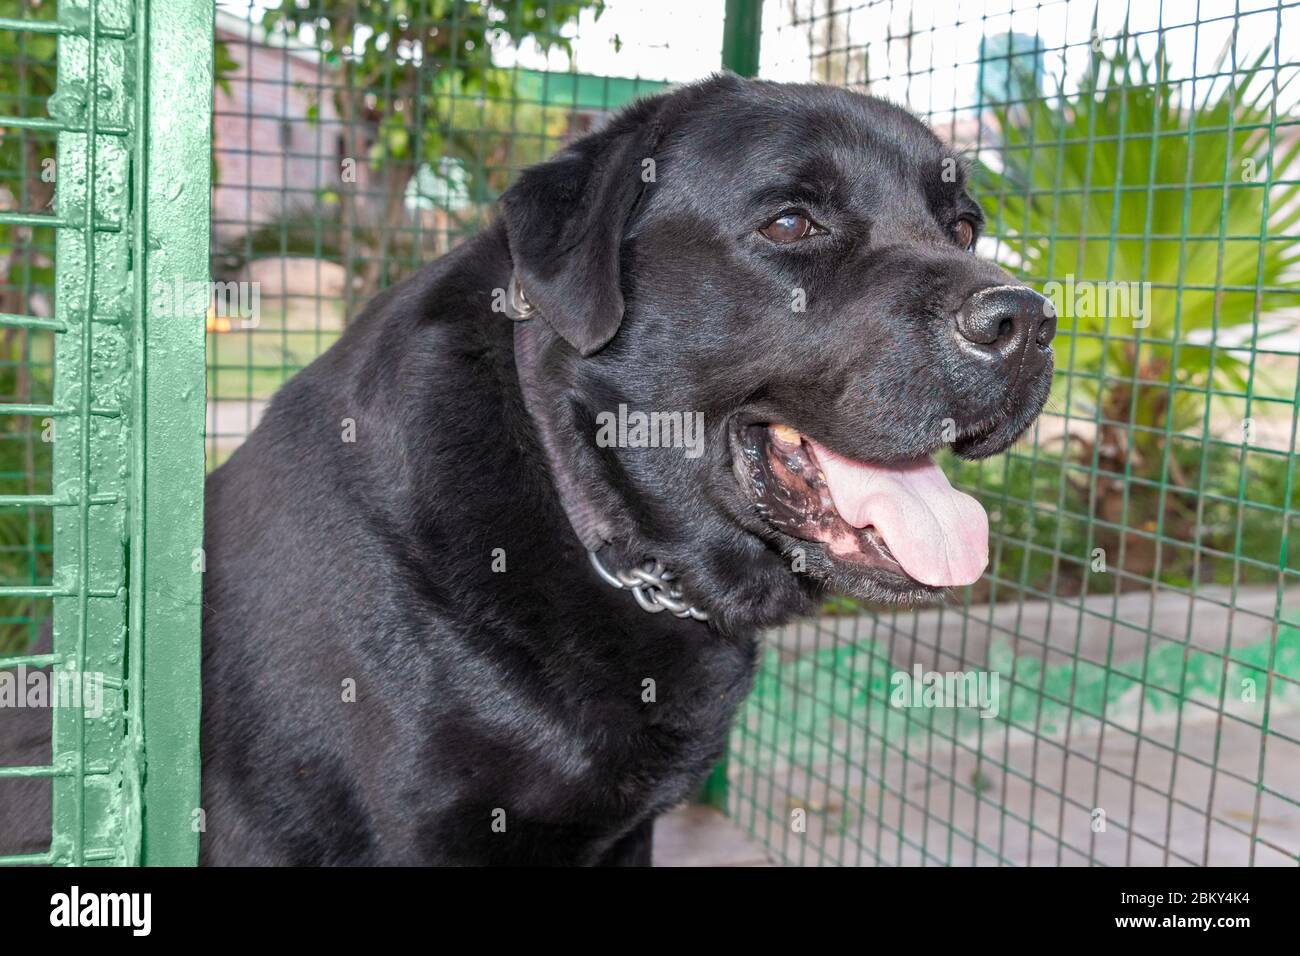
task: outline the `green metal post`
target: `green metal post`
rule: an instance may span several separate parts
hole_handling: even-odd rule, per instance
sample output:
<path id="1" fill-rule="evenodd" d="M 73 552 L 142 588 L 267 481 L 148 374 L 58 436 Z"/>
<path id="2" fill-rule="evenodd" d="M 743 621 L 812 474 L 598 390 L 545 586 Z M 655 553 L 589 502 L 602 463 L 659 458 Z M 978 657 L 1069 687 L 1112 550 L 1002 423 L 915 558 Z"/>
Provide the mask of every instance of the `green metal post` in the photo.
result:
<path id="1" fill-rule="evenodd" d="M 753 77 L 758 74 L 762 18 L 762 0 L 726 0 L 722 55 L 722 67 L 744 77 Z"/>
<path id="2" fill-rule="evenodd" d="M 136 195 L 146 197 L 136 214 L 137 251 L 145 260 L 137 275 L 135 340 L 137 441 L 133 466 L 132 581 L 144 584 L 132 588 L 131 645 L 138 693 L 132 703 L 132 726 L 143 733 L 143 864 L 185 865 L 197 862 L 199 826 L 199 742 L 205 394 L 205 323 L 208 295 L 178 297 L 167 290 L 208 286 L 214 7 L 205 0 L 153 0 L 141 6 L 139 65 L 142 92 L 135 155 Z"/>
<path id="3" fill-rule="evenodd" d="M 729 790 L 728 779 L 728 767 L 729 763 L 728 754 L 724 753 L 723 757 L 713 769 L 701 788 L 697 798 L 698 802 L 713 806 L 724 812 L 727 810 L 727 799 Z"/>
<path id="4" fill-rule="evenodd" d="M 758 74 L 762 18 L 762 0 L 726 0 L 723 34 L 722 67 L 744 77 L 752 77 Z M 725 753 L 704 783 L 697 797 L 698 801 L 726 811 L 728 791 L 728 759 Z"/>

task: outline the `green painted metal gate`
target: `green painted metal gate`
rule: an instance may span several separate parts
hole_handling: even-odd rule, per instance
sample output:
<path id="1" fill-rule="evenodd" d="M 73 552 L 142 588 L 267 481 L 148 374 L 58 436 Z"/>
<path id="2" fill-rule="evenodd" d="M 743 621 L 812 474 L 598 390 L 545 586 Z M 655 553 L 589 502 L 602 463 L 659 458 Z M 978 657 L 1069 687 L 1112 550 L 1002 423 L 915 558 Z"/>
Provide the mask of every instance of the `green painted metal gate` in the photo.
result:
<path id="1" fill-rule="evenodd" d="M 201 597 L 204 347 L 207 273 L 212 8 L 194 0 L 65 0 L 54 4 L 4 3 L 5 85 L 0 125 L 8 208 L 0 214 L 0 250 L 7 258 L 6 299 L 18 305 L 3 315 L 11 390 L 3 406 L 5 452 L 22 462 L 20 491 L 3 495 L 5 624 L 0 671 L 12 707 L 44 707 L 49 713 L 49 762 L 0 768 L 0 787 L 48 779 L 53 825 L 47 852 L 5 855 L 0 862 L 72 864 L 193 863 L 197 850 L 199 609 Z M 27 653 L 45 619 L 52 619 L 52 646 L 39 653 Z M 24 697 L 43 684 L 50 689 L 46 705 Z M 200 288 L 197 298 L 172 295 L 178 288 Z"/>
<path id="2" fill-rule="evenodd" d="M 965 150 L 990 227 L 979 249 L 1058 301 L 1057 386 L 1039 428 L 1009 453 L 981 463 L 946 462 L 955 482 L 985 502 L 994 530 L 989 573 L 942 608 L 908 613 L 833 603 L 822 617 L 770 635 L 758 684 L 706 795 L 781 861 L 796 864 L 1297 864 L 1300 852 L 1300 562 L 1288 542 L 1297 514 L 1297 384 L 1300 379 L 1300 185 L 1297 62 L 1283 41 L 1300 31 L 1300 5 L 1278 0 L 1151 4 L 1112 0 L 986 0 L 973 6 L 886 0 L 707 0 L 671 7 L 639 0 L 432 2 L 222 0 L 213 6 L 191 0 L 0 1 L 0 391 L 0 671 L 39 667 L 104 678 L 103 713 L 53 708 L 49 762 L 0 768 L 0 787 L 49 780 L 54 811 L 50 850 L 2 862 L 193 862 L 197 840 L 197 730 L 206 308 L 206 467 L 218 465 L 255 425 L 273 390 L 332 343 L 366 299 L 479 228 L 512 176 L 636 98 L 726 67 L 765 78 L 840 84 L 903 102 Z M 925 689 L 956 674 L 992 691 L 987 706 L 948 706 Z M 261 296 L 252 314 L 208 293 L 211 279 Z M 33 657 L 43 621 L 53 617 L 53 649 Z"/>

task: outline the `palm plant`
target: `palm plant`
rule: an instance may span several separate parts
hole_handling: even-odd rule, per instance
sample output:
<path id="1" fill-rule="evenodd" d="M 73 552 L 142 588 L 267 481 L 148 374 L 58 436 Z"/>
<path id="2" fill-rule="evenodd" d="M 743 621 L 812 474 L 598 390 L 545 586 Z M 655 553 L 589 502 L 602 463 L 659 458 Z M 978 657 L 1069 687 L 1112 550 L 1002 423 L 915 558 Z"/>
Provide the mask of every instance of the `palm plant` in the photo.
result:
<path id="1" fill-rule="evenodd" d="M 1165 434 L 1197 427 L 1225 395 L 1246 395 L 1268 371 L 1251 365 L 1252 351 L 1273 328 L 1295 328 L 1283 310 L 1295 312 L 1300 247 L 1294 231 L 1300 216 L 1300 188 L 1293 173 L 1300 139 L 1278 140 L 1275 89 L 1263 55 L 1244 69 L 1225 71 L 1226 48 L 1210 73 L 1226 76 L 1227 82 L 1172 80 L 1162 44 L 1150 60 L 1123 44 L 1111 56 L 1096 55 L 1076 90 L 991 107 L 999 143 L 992 151 L 999 166 L 977 161 L 974 174 L 1005 264 L 1041 288 L 1051 281 L 1151 283 L 1141 317 L 1112 310 L 1102 295 L 1084 314 L 1064 303 L 1057 369 L 1069 372 L 1073 416 L 1081 409 L 1098 423 L 1094 435 L 1070 440 L 1083 459 L 1118 485 L 1120 475 L 1188 485 L 1175 456 L 1163 454 Z M 1121 496 L 1093 487 L 1094 512 L 1105 520 L 1118 521 Z M 1190 533 L 1186 515 L 1166 514 L 1166 534 Z M 1174 494 L 1165 503 L 1172 511 L 1189 507 Z M 1234 329 L 1232 348 L 1222 330 Z"/>

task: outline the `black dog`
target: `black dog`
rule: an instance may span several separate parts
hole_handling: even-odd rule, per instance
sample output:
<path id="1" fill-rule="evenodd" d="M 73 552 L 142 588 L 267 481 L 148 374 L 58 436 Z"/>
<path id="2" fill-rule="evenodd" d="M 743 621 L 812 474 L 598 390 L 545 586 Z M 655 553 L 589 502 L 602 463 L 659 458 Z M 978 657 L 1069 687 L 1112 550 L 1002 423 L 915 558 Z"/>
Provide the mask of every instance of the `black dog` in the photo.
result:
<path id="1" fill-rule="evenodd" d="M 955 157 L 917 119 L 879 100 L 828 87 L 778 85 L 723 76 L 639 103 L 520 178 L 503 198 L 501 222 L 375 300 L 336 345 L 281 390 L 254 434 L 207 482 L 202 859 L 211 864 L 647 864 L 654 818 L 689 796 L 722 753 L 730 723 L 753 678 L 758 630 L 814 610 L 829 592 L 894 603 L 933 599 L 979 576 L 987 558 L 987 522 L 978 504 L 953 490 L 927 456 L 944 444 L 972 459 L 1005 449 L 1037 415 L 1050 385 L 1054 323 L 1042 298 L 970 253 L 982 222 Z M 686 441 L 702 415 L 702 442 Z"/>

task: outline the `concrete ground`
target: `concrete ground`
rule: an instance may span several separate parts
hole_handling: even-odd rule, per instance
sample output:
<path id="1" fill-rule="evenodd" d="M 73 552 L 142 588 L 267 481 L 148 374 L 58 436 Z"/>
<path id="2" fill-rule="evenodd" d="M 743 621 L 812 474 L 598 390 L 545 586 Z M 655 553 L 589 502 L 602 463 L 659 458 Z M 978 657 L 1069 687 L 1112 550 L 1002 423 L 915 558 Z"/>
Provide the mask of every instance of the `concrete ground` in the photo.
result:
<path id="1" fill-rule="evenodd" d="M 733 745 L 730 810 L 734 818 L 786 863 L 837 865 L 1296 865 L 1300 857 L 1300 709 L 1294 635 L 1273 643 L 1276 592 L 1272 589 L 1203 589 L 1195 600 L 1168 592 L 1052 602 L 806 622 L 769 635 L 774 679 L 752 697 Z M 1011 718 L 985 721 L 934 708 L 901 709 L 890 706 L 888 674 L 912 669 L 973 670 L 999 658 L 1029 685 L 1002 690 Z"/>
<path id="2" fill-rule="evenodd" d="M 924 745 L 909 752 L 868 747 L 805 767 L 784 766 L 771 772 L 743 770 L 732 783 L 743 794 L 761 794 L 758 810 L 742 796 L 737 816 L 786 863 L 814 865 L 1295 865 L 1300 851 L 1300 809 L 1290 802 L 1300 790 L 1300 765 L 1292 752 L 1266 758 L 1266 790 L 1253 786 L 1259 760 L 1259 734 L 1236 723 L 1183 722 L 1179 753 L 1119 734 L 1072 736 L 1069 747 L 1020 734 L 979 750 Z M 1292 714 L 1272 727 L 1295 738 L 1300 732 L 1300 719 Z M 806 833 L 794 832 L 789 819 L 795 809 L 806 810 Z M 1215 739 L 1220 744 L 1217 770 L 1211 762 Z M 1106 828 L 1093 830 L 1101 810 Z"/>
<path id="3" fill-rule="evenodd" d="M 689 804 L 667 814 L 656 823 L 653 856 L 654 865 L 666 867 L 723 866 L 775 866 L 775 857 L 721 812 L 710 806 Z"/>

